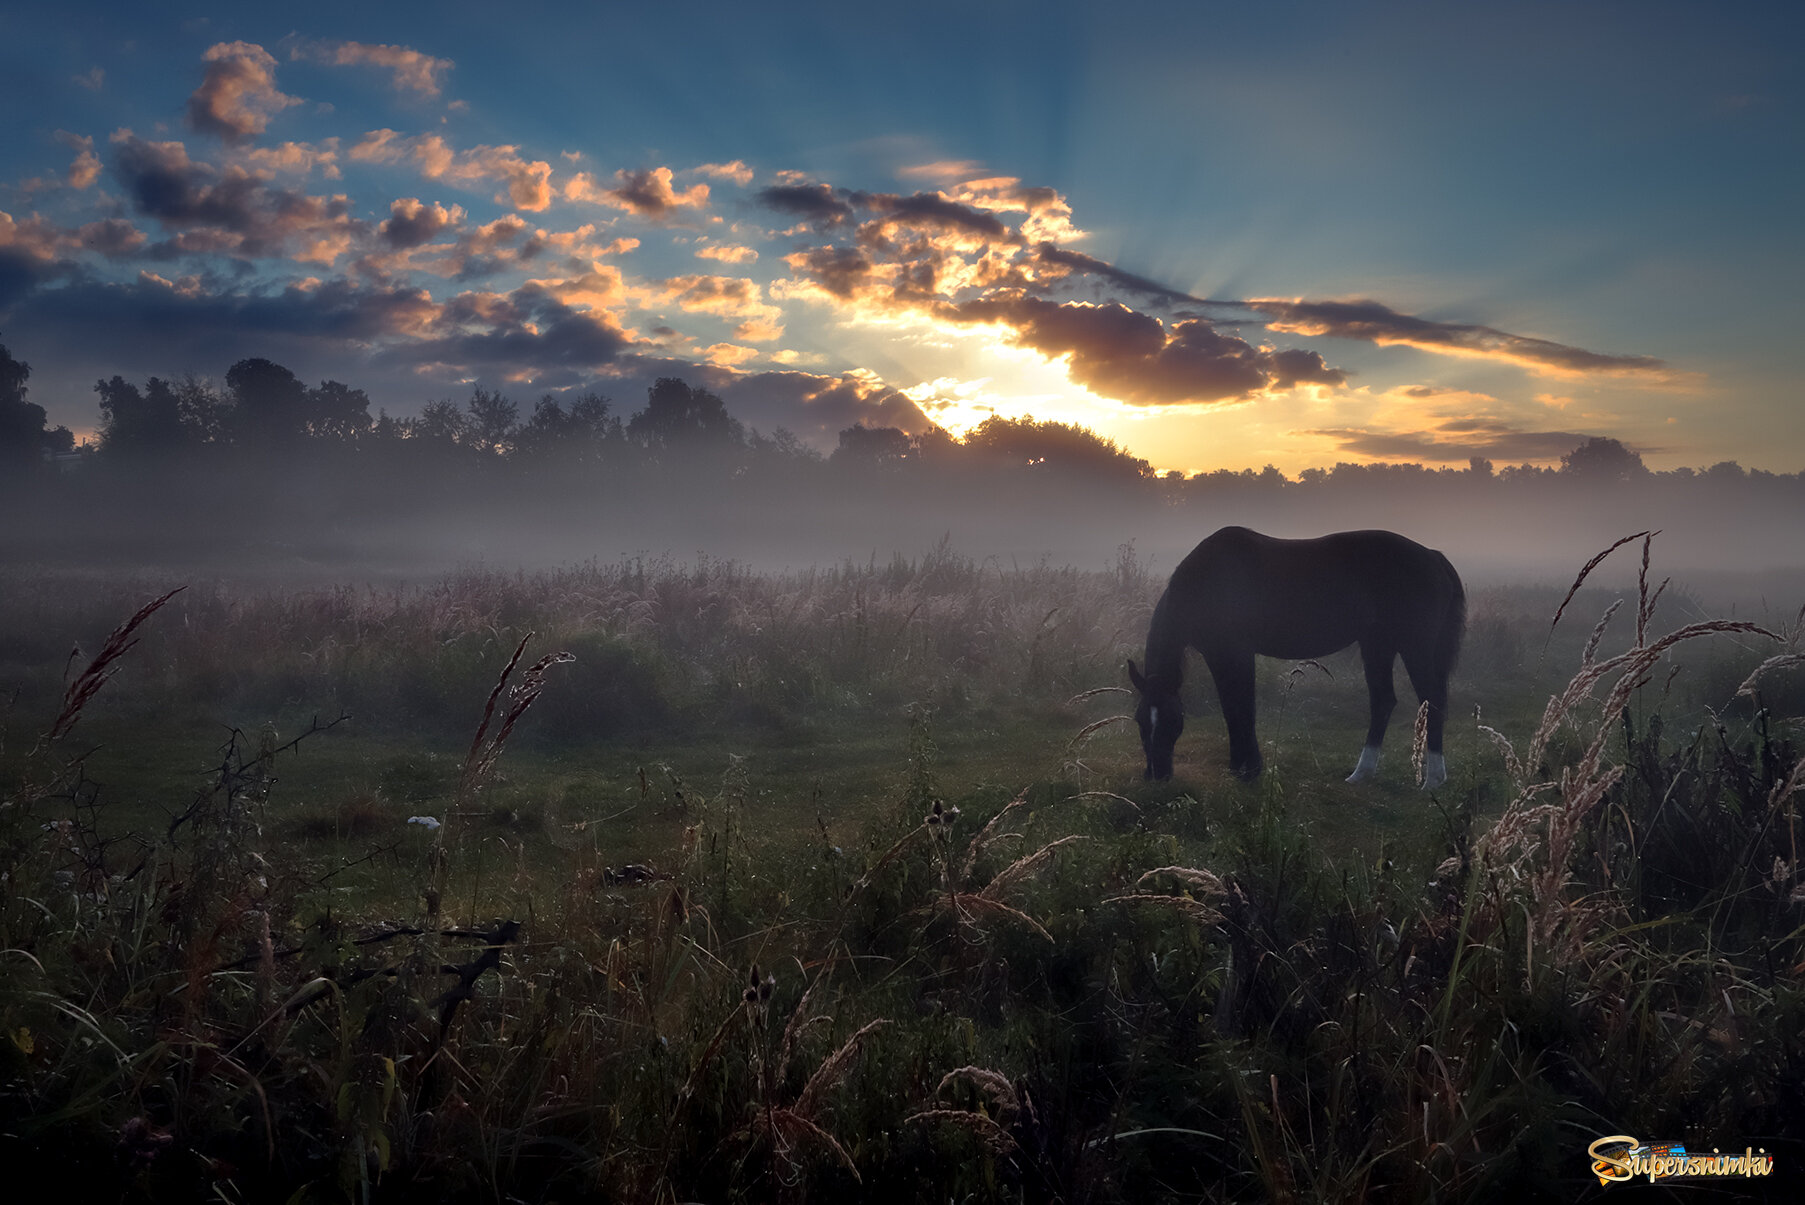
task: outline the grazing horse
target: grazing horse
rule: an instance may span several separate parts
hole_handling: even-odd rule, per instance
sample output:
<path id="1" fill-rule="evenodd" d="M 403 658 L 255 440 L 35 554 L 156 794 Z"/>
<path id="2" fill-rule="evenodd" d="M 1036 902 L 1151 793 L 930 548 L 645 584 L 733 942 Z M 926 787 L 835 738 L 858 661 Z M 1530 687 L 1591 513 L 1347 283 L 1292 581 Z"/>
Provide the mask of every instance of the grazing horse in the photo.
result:
<path id="1" fill-rule="evenodd" d="M 1228 731 L 1230 769 L 1247 782 L 1260 775 L 1264 762 L 1255 736 L 1255 654 L 1298 660 L 1324 656 L 1359 643 L 1370 697 L 1370 726 L 1350 783 L 1374 777 L 1380 747 L 1396 698 L 1392 683 L 1394 658 L 1401 655 L 1417 697 L 1428 704 L 1424 786 L 1434 789 L 1447 779 L 1442 743 L 1449 680 L 1465 629 L 1465 595 L 1459 576 L 1444 555 L 1387 530 L 1354 531 L 1301 540 L 1272 538 L 1242 527 L 1225 527 L 1204 540 L 1178 565 L 1155 608 L 1146 641 L 1144 676 L 1131 659 L 1127 670 L 1140 699 L 1135 714 L 1146 758 L 1146 779 L 1171 777 L 1174 746 L 1185 724 L 1180 695 L 1186 646 L 1200 651 L 1213 677 Z"/>

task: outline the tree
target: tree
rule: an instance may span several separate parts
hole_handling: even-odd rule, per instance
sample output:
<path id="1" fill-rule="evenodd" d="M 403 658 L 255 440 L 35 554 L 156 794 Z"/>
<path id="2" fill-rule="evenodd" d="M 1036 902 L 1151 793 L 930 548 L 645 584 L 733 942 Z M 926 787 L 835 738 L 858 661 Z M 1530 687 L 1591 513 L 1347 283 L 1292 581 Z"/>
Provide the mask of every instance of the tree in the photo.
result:
<path id="1" fill-rule="evenodd" d="M 1629 449 L 1615 438 L 1593 436 L 1562 457 L 1562 473 L 1579 480 L 1601 483 L 1613 483 L 1636 479 L 1649 474 L 1639 454 Z"/>
<path id="2" fill-rule="evenodd" d="M 308 391 L 289 369 L 262 358 L 249 358 L 236 363 L 227 371 L 226 382 L 235 404 L 235 426 L 239 440 L 252 446 L 271 447 L 290 444 L 306 432 L 310 411 Z"/>
<path id="3" fill-rule="evenodd" d="M 832 463 L 861 467 L 897 465 L 911 453 L 911 440 L 907 433 L 896 427 L 865 427 L 862 422 L 840 431 L 838 445 L 830 458 Z"/>
<path id="4" fill-rule="evenodd" d="M 964 443 L 967 450 L 1003 465 L 1098 476 L 1140 478 L 1151 475 L 1149 462 L 1131 455 L 1114 442 L 1082 426 L 1027 418 L 1011 419 L 992 414 L 965 436 Z"/>
<path id="5" fill-rule="evenodd" d="M 143 392 L 116 374 L 111 380 L 96 381 L 95 390 L 100 396 L 99 406 L 102 416 L 101 449 L 108 456 L 144 456 L 170 453 L 184 444 L 185 438 L 178 398 L 167 382 L 155 377 L 150 378 Z"/>
<path id="6" fill-rule="evenodd" d="M 659 378 L 649 390 L 647 407 L 629 420 L 626 430 L 631 439 L 650 449 L 673 449 L 736 448 L 744 445 L 743 426 L 729 415 L 722 400 L 707 389 L 695 389 L 679 378 Z"/>
<path id="7" fill-rule="evenodd" d="M 45 430 L 46 412 L 43 407 L 26 400 L 29 364 L 13 359 L 4 344 L 0 344 L 0 464 L 16 468 L 36 465 L 39 461 L 46 436 Z"/>
<path id="8" fill-rule="evenodd" d="M 465 427 L 465 441 L 478 451 L 490 455 L 498 455 L 507 452 L 518 429 L 518 406 L 499 392 L 488 392 L 478 388 L 474 392 L 467 406 L 469 417 Z"/>
<path id="9" fill-rule="evenodd" d="M 328 380 L 306 393 L 305 431 L 310 437 L 346 444 L 353 443 L 370 432 L 373 423 L 368 411 L 369 399 L 363 390 L 351 388 L 339 382 Z"/>

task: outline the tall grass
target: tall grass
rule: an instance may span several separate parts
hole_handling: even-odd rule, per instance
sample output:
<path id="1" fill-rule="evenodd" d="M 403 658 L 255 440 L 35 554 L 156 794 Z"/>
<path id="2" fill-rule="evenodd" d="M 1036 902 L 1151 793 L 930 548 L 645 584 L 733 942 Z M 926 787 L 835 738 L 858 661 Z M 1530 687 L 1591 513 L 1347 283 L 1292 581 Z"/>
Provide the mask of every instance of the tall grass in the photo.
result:
<path id="1" fill-rule="evenodd" d="M 1299 756 L 1316 692 L 1353 691 L 1332 674 L 1272 672 L 1287 695 L 1269 776 L 1253 789 L 1219 778 L 1147 785 L 1122 729 L 1045 705 L 1085 746 L 1019 789 L 947 790 L 937 735 L 1015 692 L 1099 704 L 1156 588 L 1127 556 L 1110 574 L 978 566 L 943 551 L 930 559 L 764 579 L 722 564 L 621 566 L 513 579 L 474 574 L 421 591 L 251 595 L 198 589 L 137 608 L 60 695 L 40 690 L 46 722 L 8 781 L 0 913 L 0 1149 L 19 1166 L 58 1166 L 72 1197 L 256 1200 L 1464 1200 L 1577 1195 L 1587 1184 L 1584 1147 L 1601 1133 L 1796 1152 L 1805 1110 L 1805 887 L 1797 852 L 1800 714 L 1781 704 L 1800 663 L 1798 626 L 1694 619 L 1665 632 L 1644 570 L 1631 623 L 1555 635 L 1576 666 L 1540 709 L 1502 708 L 1471 734 L 1476 754 L 1435 797 L 1410 792 L 1429 833 L 1357 851 L 1319 845 L 1313 818 L 1362 798 Z M 885 711 L 876 696 L 918 700 L 887 797 L 856 833 L 765 834 L 755 770 L 736 760 L 717 784 L 668 778 L 661 857 L 631 869 L 597 846 L 555 878 L 478 824 L 499 758 L 584 688 L 584 651 L 610 649 L 644 670 L 674 716 L 731 708 L 755 732 L 771 691 L 794 691 L 801 724 Z M 119 824 L 69 741 L 125 685 L 167 702 L 219 681 L 249 701 L 289 673 L 337 704 L 404 697 L 387 679 L 415 674 L 423 708 L 477 726 L 437 743 L 463 770 L 439 830 L 404 832 L 394 855 L 417 858 L 413 907 L 347 903 L 268 822 L 297 742 L 231 730 L 204 785 L 154 826 Z M 1529 625 L 1476 597 L 1482 655 L 1520 674 L 1550 614 L 1600 601 L 1582 589 Z M 1688 644 L 1747 640 L 1721 671 L 1672 676 Z M 1722 692 L 1709 713 L 1675 707 L 1691 676 Z M 529 629 L 577 659 L 549 655 L 522 673 Z"/>

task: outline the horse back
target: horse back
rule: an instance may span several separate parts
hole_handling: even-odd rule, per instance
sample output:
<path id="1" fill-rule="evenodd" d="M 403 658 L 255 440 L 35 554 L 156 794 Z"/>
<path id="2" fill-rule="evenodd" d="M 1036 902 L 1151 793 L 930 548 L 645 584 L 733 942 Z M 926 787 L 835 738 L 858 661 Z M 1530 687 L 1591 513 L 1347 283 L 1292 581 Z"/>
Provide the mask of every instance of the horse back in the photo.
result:
<path id="1" fill-rule="evenodd" d="M 1423 638 L 1436 639 L 1451 615 L 1463 610 L 1460 580 L 1445 556 L 1395 533 L 1381 530 L 1349 531 L 1311 539 L 1281 539 L 1238 527 L 1227 527 L 1206 538 L 1176 567 L 1167 590 L 1169 619 L 1183 627 L 1186 642 L 1207 653 L 1214 647 L 1238 647 L 1266 655 L 1293 658 L 1324 656 L 1358 641 L 1374 639 L 1397 646 Z"/>

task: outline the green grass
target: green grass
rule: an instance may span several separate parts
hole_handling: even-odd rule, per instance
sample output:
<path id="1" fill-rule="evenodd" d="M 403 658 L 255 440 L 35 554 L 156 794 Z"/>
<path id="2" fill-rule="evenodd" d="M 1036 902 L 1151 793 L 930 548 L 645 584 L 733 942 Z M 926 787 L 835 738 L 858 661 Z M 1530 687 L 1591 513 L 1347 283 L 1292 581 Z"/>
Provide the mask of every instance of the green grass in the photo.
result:
<path id="1" fill-rule="evenodd" d="M 1730 697 L 1772 643 L 1740 632 L 1679 646 L 1618 709 L 1577 703 L 1518 781 L 1471 719 L 1474 706 L 1521 751 L 1576 666 L 1602 598 L 1583 592 L 1549 640 L 1556 590 L 1479 591 L 1448 731 L 1449 784 L 1431 796 L 1410 783 L 1407 689 L 1378 783 L 1344 784 L 1364 732 L 1364 686 L 1349 655 L 1310 669 L 1263 663 L 1260 720 L 1269 772 L 1252 787 L 1231 779 L 1207 678 L 1195 664 L 1175 780 L 1145 784 L 1131 724 L 1092 725 L 1126 708 L 1117 686 L 1157 589 L 1127 558 L 1113 575 L 974 567 L 943 551 L 924 561 L 764 579 L 721 565 L 592 568 L 538 577 L 468 577 L 389 595 L 198 588 L 150 617 L 66 736 L 33 748 L 57 712 L 69 633 L 93 651 L 160 583 L 16 582 L 4 655 L 19 698 L 7 719 L 0 832 L 0 1145 L 12 1158 L 67 1160 L 70 1193 L 123 1199 L 618 1200 L 1464 1200 L 1583 1191 L 1585 1143 L 1603 1133 L 1800 1152 L 1805 1066 L 1796 667 L 1771 671 L 1755 700 Z M 465 759 L 498 673 L 529 630 L 530 654 L 572 648 L 483 774 Z M 1606 633 L 1597 657 L 1633 652 L 1633 624 Z M 616 881 L 629 863 L 653 867 L 653 882 Z M 1692 619 L 1681 604 L 1650 635 Z M 576 673 L 599 661 L 618 681 Z"/>

